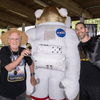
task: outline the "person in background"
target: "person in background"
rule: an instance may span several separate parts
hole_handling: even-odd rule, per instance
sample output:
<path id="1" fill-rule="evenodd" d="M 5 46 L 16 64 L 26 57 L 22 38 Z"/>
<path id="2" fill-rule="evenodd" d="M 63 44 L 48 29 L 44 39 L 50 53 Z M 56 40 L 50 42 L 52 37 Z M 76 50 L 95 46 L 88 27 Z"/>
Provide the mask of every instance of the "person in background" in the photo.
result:
<path id="1" fill-rule="evenodd" d="M 0 45 L 0 50 L 4 45 L 2 42 Z M 2 30 L 1 35 L 4 33 L 6 32 L 4 30 L 3 32 Z M 1 37 L 0 35 L 0 40 L 1 38 Z"/>
<path id="2" fill-rule="evenodd" d="M 26 56 L 31 53 L 29 50 L 22 47 L 19 47 L 23 45 L 27 42 L 28 38 L 27 35 L 23 32 L 16 29 L 17 28 L 12 28 L 12 29 L 8 31 L 3 34 L 2 33 L 1 39 L 3 43 L 5 46 L 1 48 L 1 52 L 0 57 L 1 61 L 1 65 L 0 82 L 0 100 L 26 100 L 26 75 L 25 66 L 27 62 L 30 68 L 31 78 L 30 80 L 32 85 L 35 86 L 36 82 L 34 75 L 34 68 L 32 59 L 30 57 Z"/>
<path id="3" fill-rule="evenodd" d="M 79 52 L 80 52 L 81 64 L 80 78 L 79 83 L 80 81 L 80 91 L 79 100 L 100 100 L 100 41 L 99 36 L 93 37 L 89 37 L 87 34 L 88 29 L 86 27 L 84 23 L 80 22 L 78 22 L 75 27 L 75 30 L 77 35 L 80 40 L 80 42 L 78 46 Z"/>
<path id="4" fill-rule="evenodd" d="M 2 31 L 1 34 L 5 33 L 5 31 Z"/>

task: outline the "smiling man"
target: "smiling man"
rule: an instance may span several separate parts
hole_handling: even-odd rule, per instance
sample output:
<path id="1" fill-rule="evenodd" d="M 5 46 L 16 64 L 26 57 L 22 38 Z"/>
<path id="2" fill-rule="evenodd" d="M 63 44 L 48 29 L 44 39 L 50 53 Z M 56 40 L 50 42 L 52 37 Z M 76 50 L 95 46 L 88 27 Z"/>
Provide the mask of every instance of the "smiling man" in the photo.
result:
<path id="1" fill-rule="evenodd" d="M 23 45 L 27 42 L 28 38 L 27 35 L 23 32 L 16 29 L 17 28 L 12 28 L 12 29 L 4 33 L 1 37 L 1 39 L 5 46 L 2 48 L 1 49 L 0 60 L 1 58 L 1 65 L 0 82 L 0 100 L 26 100 L 26 73 L 25 66 L 27 62 L 30 68 L 31 78 L 30 80 L 33 87 L 34 85 L 35 87 L 36 81 L 34 75 L 34 68 L 32 59 L 29 57 L 26 56 L 31 53 L 29 50 L 22 47 L 19 47 Z"/>
<path id="2" fill-rule="evenodd" d="M 80 22 L 76 24 L 75 30 L 77 35 L 80 40 L 80 42 L 78 46 L 80 54 L 81 62 L 80 81 L 79 79 L 80 85 L 80 93 L 79 100 L 100 100 L 100 41 L 99 36 L 93 37 L 90 38 L 87 34 L 88 29 L 86 27 L 84 23 Z"/>

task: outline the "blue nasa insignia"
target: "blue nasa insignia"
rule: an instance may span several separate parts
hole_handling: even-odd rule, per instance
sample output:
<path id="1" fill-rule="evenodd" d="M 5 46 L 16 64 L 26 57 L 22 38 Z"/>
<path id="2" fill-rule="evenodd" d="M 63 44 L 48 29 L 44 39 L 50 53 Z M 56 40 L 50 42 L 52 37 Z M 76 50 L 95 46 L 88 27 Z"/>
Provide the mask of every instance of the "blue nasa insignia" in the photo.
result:
<path id="1" fill-rule="evenodd" d="M 56 32 L 57 36 L 62 37 L 64 37 L 66 34 L 65 30 L 59 28 L 59 29 L 56 30 Z"/>

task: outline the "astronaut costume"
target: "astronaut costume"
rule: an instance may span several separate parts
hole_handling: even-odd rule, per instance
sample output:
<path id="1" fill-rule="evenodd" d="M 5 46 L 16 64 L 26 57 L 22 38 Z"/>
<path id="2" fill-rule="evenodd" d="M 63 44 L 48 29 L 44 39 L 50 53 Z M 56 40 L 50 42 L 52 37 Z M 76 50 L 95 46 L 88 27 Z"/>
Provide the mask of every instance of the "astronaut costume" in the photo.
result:
<path id="1" fill-rule="evenodd" d="M 32 55 L 34 63 L 35 77 L 40 80 L 40 83 L 38 84 L 34 87 L 30 84 L 30 70 L 29 72 L 27 68 L 27 89 L 26 93 L 29 95 L 31 95 L 32 100 L 65 100 L 66 97 L 69 100 L 74 100 L 77 95 L 79 91 L 79 86 L 78 79 L 79 81 L 80 64 L 80 60 L 79 53 L 77 47 L 79 41 L 76 35 L 74 30 L 66 27 L 67 11 L 67 10 L 62 8 L 59 10 L 58 8 L 54 7 L 47 7 L 43 9 L 45 10 L 37 10 L 35 13 L 36 19 L 37 17 L 36 24 L 36 28 L 29 29 L 26 33 L 27 34 L 29 39 L 28 41 L 32 46 Z"/>

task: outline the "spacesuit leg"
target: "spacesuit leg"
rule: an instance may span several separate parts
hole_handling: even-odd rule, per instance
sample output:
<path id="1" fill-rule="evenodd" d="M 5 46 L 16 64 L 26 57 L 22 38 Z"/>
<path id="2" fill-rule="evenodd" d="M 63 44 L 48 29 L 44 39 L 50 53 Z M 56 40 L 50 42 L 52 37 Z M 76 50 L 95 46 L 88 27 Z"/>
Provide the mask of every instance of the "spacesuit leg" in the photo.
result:
<path id="1" fill-rule="evenodd" d="M 64 89 L 60 88 L 59 85 L 60 81 L 63 80 L 63 79 L 65 76 L 64 72 L 62 71 L 51 70 L 50 76 L 51 74 L 49 82 L 49 96 L 50 100 L 65 100 L 64 94 L 62 93 L 64 93 Z"/>
<path id="2" fill-rule="evenodd" d="M 49 99 L 48 92 L 48 82 L 49 74 L 49 70 L 47 69 L 39 68 L 35 70 L 35 77 L 38 78 L 39 78 L 40 82 L 40 83 L 35 86 L 36 90 L 31 96 L 32 100 L 49 100 L 48 97 Z"/>
<path id="3" fill-rule="evenodd" d="M 34 100 L 50 100 L 49 97 L 50 96 L 43 98 L 37 98 L 33 96 L 31 96 L 31 99 Z"/>

